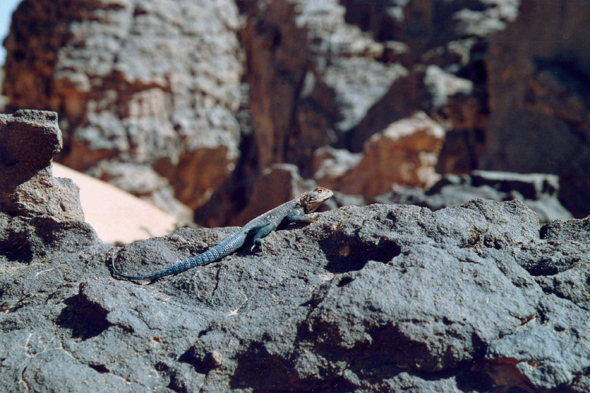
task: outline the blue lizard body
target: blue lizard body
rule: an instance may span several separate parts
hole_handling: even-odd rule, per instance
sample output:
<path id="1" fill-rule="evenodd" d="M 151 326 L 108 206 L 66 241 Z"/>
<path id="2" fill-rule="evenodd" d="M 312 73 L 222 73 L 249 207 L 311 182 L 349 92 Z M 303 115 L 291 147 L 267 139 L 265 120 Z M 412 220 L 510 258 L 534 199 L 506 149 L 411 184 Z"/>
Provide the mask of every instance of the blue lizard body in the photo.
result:
<path id="1" fill-rule="evenodd" d="M 252 220 L 235 233 L 224 239 L 216 245 L 203 253 L 185 260 L 167 268 L 148 275 L 134 276 L 122 274 L 116 268 L 112 260 L 113 271 L 119 276 L 131 280 L 156 280 L 169 275 L 177 274 L 198 266 L 202 266 L 221 259 L 242 247 L 248 238 L 253 235 L 252 249 L 262 245 L 263 238 L 278 227 L 283 221 L 292 222 L 311 222 L 311 217 L 305 215 L 312 212 L 333 195 L 332 191 L 318 186 L 315 190 L 304 194 L 271 210 Z"/>

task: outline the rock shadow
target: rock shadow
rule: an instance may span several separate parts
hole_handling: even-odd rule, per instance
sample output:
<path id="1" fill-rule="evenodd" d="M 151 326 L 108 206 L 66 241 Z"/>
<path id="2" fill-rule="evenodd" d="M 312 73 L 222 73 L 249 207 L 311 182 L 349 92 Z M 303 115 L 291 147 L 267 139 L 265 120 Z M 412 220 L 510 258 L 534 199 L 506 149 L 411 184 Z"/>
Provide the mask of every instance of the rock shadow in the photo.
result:
<path id="1" fill-rule="evenodd" d="M 334 236 L 320 241 L 320 246 L 328 262 L 325 268 L 333 274 L 344 273 L 354 271 L 358 271 L 364 268 L 368 261 L 374 261 L 387 263 L 402 253 L 399 245 L 392 241 L 388 240 L 381 241 L 377 244 L 369 243 L 357 238 L 335 238 L 338 236 Z"/>
<path id="2" fill-rule="evenodd" d="M 86 340 L 98 336 L 113 325 L 106 319 L 108 311 L 103 308 L 99 305 L 85 300 L 79 295 L 68 298 L 63 302 L 67 305 L 62 311 L 57 319 L 57 323 L 60 327 L 71 330 L 73 338 L 78 338 L 82 340 Z"/>

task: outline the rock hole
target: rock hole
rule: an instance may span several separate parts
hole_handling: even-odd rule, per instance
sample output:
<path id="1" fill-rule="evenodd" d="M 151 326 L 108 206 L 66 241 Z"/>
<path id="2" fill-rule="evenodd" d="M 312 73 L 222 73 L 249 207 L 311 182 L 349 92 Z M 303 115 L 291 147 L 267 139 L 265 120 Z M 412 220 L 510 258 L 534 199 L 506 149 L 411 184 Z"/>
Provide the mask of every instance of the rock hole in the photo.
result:
<path id="1" fill-rule="evenodd" d="M 558 268 L 558 267 L 553 266 L 541 265 L 541 264 L 534 267 L 527 268 L 528 271 L 531 276 L 550 276 L 558 274 L 560 272 Z"/>
<path id="2" fill-rule="evenodd" d="M 382 241 L 378 244 L 370 244 L 356 239 L 336 240 L 332 237 L 327 239 L 320 243 L 321 247 L 325 254 L 328 261 L 325 269 L 333 273 L 343 273 L 362 270 L 369 260 L 385 263 L 390 261 L 401 253 L 400 247 L 392 241 Z"/>
<path id="3" fill-rule="evenodd" d="M 207 353 L 203 356 L 197 353 L 194 348 L 190 348 L 190 349 L 180 356 L 179 359 L 180 362 L 188 364 L 192 366 L 197 373 L 202 374 L 208 374 L 209 372 L 217 367 L 214 359 L 212 353 Z"/>
<path id="4" fill-rule="evenodd" d="M 104 373 L 108 373 L 109 372 L 108 368 L 104 365 L 89 365 L 89 367 L 93 368 L 93 369 L 102 374 Z"/>
<path id="5" fill-rule="evenodd" d="M 66 305 L 58 317 L 57 324 L 63 328 L 70 329 L 72 333 L 72 337 L 86 340 L 98 336 L 113 325 L 107 321 L 107 316 L 108 312 L 99 305 L 83 300 L 78 295 L 69 298 L 64 301 Z"/>
<path id="6" fill-rule="evenodd" d="M 337 286 L 339 287 L 342 287 L 347 285 L 354 281 L 352 277 L 350 277 L 346 276 L 348 277 L 344 277 L 338 282 Z"/>

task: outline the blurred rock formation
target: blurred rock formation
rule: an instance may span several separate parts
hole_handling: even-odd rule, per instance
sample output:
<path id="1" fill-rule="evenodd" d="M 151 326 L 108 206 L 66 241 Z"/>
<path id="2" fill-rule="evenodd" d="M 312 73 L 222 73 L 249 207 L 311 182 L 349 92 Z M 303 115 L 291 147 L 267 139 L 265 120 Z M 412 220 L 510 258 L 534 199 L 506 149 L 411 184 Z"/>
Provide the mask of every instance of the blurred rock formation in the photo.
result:
<path id="1" fill-rule="evenodd" d="M 490 114 L 485 156 L 481 160 L 481 168 L 506 171 L 554 173 L 561 177 L 561 189 L 560 198 L 566 207 L 578 216 L 590 215 L 590 173 L 587 169 L 590 165 L 590 43 L 587 37 L 587 27 L 590 23 L 590 9 L 585 1 L 556 1 L 542 0 L 533 2 L 523 2 L 518 20 L 492 39 L 490 48 L 486 55 L 486 62 L 489 78 Z"/>
<path id="2" fill-rule="evenodd" d="M 241 51 L 237 38 L 238 14 L 236 5 L 230 0 L 200 2 L 103 0 L 90 2 L 82 1 L 24 0 L 14 14 L 10 33 L 4 44 L 7 50 L 5 92 L 9 101 L 8 108 L 33 108 L 54 110 L 59 113 L 66 148 L 58 160 L 68 166 L 116 183 L 125 190 L 151 201 L 162 208 L 184 218 L 192 214 L 186 205 L 193 209 L 203 204 L 231 173 L 238 157 L 239 131 L 235 116 L 240 100 L 239 84 L 242 72 Z M 131 178 L 133 182 L 121 181 L 122 177 Z"/>
<path id="3" fill-rule="evenodd" d="M 57 110 L 64 133 L 64 151 L 58 158 L 61 162 L 128 191 L 174 215 L 208 225 L 229 225 L 249 219 L 248 212 L 258 212 L 257 189 L 276 165 L 293 165 L 287 172 L 311 184 L 315 181 L 347 194 L 370 199 L 399 187 L 429 186 L 443 174 L 468 174 L 477 169 L 555 174 L 561 177 L 559 201 L 577 217 L 589 214 L 590 181 L 586 172 L 588 111 L 585 73 L 590 66 L 584 38 L 587 14 L 582 2 L 498 0 L 441 1 L 431 0 L 369 2 L 362 0 L 220 0 L 190 3 L 178 0 L 107 0 L 69 3 L 45 0 L 24 0 L 15 14 L 11 31 L 5 43 L 8 52 L 5 90 L 9 111 L 22 107 Z M 410 121 L 418 113 L 423 113 L 445 134 L 427 151 L 397 141 L 384 149 L 388 127 Z"/>

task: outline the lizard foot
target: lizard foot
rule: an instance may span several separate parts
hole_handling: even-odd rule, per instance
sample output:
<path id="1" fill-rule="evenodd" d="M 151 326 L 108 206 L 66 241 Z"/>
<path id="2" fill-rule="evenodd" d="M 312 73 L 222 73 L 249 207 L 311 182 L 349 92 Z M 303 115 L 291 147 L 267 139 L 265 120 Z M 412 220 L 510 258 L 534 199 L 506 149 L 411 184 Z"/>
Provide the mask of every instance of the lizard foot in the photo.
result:
<path id="1" fill-rule="evenodd" d="M 261 239 L 254 239 L 253 244 L 250 251 L 253 252 L 257 247 L 261 249 L 262 249 L 263 240 Z"/>

